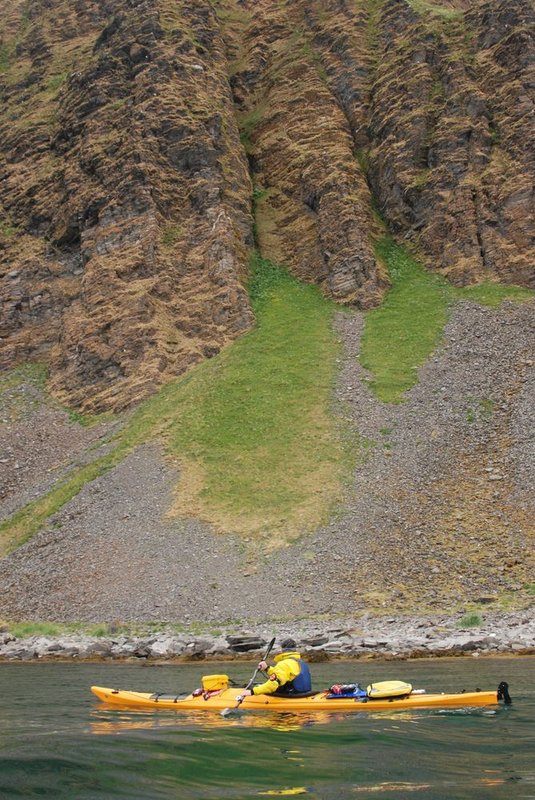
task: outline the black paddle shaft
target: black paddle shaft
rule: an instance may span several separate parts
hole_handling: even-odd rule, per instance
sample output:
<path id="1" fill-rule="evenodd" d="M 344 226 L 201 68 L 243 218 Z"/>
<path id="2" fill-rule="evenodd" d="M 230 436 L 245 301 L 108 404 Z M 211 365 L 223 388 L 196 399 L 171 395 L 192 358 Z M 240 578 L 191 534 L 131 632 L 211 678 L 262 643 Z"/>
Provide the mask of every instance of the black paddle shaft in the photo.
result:
<path id="1" fill-rule="evenodd" d="M 235 709 L 227 708 L 223 709 L 221 713 L 222 716 L 226 716 L 232 712 L 232 710 L 237 710 L 241 704 L 244 698 L 244 695 L 241 695 L 238 700 L 234 708 Z M 268 646 L 263 657 L 263 661 L 267 659 L 274 645 L 275 641 L 275 637 L 273 637 Z M 249 682 L 245 688 L 246 690 L 250 690 L 258 673 L 259 669 L 258 666 L 254 672 L 252 677 Z"/>
<path id="2" fill-rule="evenodd" d="M 274 636 L 268 646 L 262 660 L 266 661 L 273 647 L 276 640 Z M 246 690 L 250 690 L 253 685 L 259 670 L 258 666 L 254 672 L 252 677 L 246 687 L 245 686 Z"/>

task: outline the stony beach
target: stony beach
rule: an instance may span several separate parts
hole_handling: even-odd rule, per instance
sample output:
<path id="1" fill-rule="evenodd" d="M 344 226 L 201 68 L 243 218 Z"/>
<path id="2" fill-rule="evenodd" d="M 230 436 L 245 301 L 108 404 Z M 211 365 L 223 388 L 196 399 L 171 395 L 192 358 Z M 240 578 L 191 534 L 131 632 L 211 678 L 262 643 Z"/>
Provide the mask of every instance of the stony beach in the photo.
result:
<path id="1" fill-rule="evenodd" d="M 302 620 L 270 629 L 252 625 L 245 630 L 220 630 L 202 633 L 185 630 L 178 633 L 170 628 L 162 631 L 131 634 L 120 631 L 99 636 L 80 634 L 67 634 L 60 636 L 37 635 L 26 638 L 15 638 L 7 629 L 0 633 L 0 661 L 101 660 L 120 659 L 183 662 L 209 660 L 221 661 L 238 659 L 255 660 L 262 654 L 273 635 L 277 637 L 276 645 L 287 636 L 294 637 L 303 656 L 311 662 L 335 659 L 368 659 L 403 660 L 411 658 L 431 658 L 449 656 L 487 656 L 535 654 L 535 620 L 530 610 L 511 614 L 490 614 L 476 626 L 463 627 L 463 617 L 427 617 L 413 618 L 387 617 L 380 619 L 365 616 L 319 624 L 313 620 Z"/>

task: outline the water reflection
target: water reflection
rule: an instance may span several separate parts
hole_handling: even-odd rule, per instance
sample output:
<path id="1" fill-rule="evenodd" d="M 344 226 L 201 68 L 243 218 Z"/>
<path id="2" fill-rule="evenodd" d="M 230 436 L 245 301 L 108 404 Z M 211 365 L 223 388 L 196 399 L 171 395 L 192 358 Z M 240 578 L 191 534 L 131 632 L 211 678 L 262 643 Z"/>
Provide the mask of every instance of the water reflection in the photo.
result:
<path id="1" fill-rule="evenodd" d="M 173 729 L 194 727 L 212 730 L 216 729 L 247 728 L 260 729 L 265 728 L 282 732 L 291 732 L 318 725 L 323 725 L 344 719 L 347 715 L 329 712 L 303 713 L 284 713 L 264 712 L 260 714 L 248 713 L 240 713 L 223 717 L 218 713 L 207 713 L 203 711 L 187 711 L 164 713 L 156 713 L 152 710 L 142 711 L 119 711 L 117 706 L 102 705 L 92 710 L 90 716 L 90 732 L 96 735 L 117 735 L 128 731 Z"/>
<path id="2" fill-rule="evenodd" d="M 357 794 L 389 793 L 400 792 L 408 793 L 427 790 L 432 788 L 430 784 L 421 784 L 406 782 L 395 783 L 389 782 L 384 782 L 366 786 L 352 787 L 352 793 Z"/>
<path id="3" fill-rule="evenodd" d="M 507 708 L 492 710 L 481 708 L 445 709 L 417 709 L 408 711 L 351 712 L 338 712 L 326 711 L 297 713 L 265 711 L 239 711 L 231 715 L 223 716 L 218 712 L 187 710 L 177 712 L 173 710 L 157 711 L 153 709 L 133 709 L 125 707 L 122 711 L 117 705 L 101 703 L 90 712 L 90 732 L 95 735 L 118 735 L 127 731 L 172 729 L 197 727 L 211 730 L 236 728 L 269 729 L 282 732 L 298 731 L 307 728 L 340 722 L 350 719 L 364 719 L 382 723 L 389 722 L 417 725 L 423 720 L 435 716 L 495 716 L 500 713 L 507 713 Z M 397 725 L 391 725 L 390 730 L 395 731 Z"/>

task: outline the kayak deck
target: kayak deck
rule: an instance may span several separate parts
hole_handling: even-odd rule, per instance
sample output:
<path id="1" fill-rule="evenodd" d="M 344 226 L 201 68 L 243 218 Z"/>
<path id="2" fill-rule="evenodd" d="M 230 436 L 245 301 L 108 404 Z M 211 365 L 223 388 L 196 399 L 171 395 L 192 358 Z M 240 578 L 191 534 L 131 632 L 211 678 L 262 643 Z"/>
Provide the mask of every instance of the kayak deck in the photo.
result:
<path id="1" fill-rule="evenodd" d="M 499 690 L 456 693 L 458 694 L 436 693 L 410 694 L 405 696 L 387 699 L 378 699 L 343 697 L 332 699 L 328 698 L 326 690 L 309 696 L 293 698 L 270 695 L 247 696 L 240 705 L 240 709 L 256 711 L 264 710 L 279 711 L 326 711 L 363 712 L 380 710 L 442 708 L 455 708 L 496 705 L 501 698 Z M 212 694 L 206 699 L 202 696 L 179 696 L 145 693 L 92 686 L 91 691 L 102 701 L 109 705 L 133 708 L 151 708 L 158 709 L 219 711 L 237 706 L 237 698 L 243 690 L 236 688 L 230 688 Z"/>

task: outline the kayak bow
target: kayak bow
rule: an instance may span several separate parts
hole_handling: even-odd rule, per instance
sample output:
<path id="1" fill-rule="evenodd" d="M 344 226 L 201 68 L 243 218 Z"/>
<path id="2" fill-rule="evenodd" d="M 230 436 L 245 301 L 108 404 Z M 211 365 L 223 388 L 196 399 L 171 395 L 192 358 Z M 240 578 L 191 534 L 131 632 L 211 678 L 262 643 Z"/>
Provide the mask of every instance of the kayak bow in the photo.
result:
<path id="1" fill-rule="evenodd" d="M 411 693 L 405 696 L 386 699 L 354 698 L 343 697 L 337 698 L 328 697 L 328 690 L 305 696 L 293 698 L 273 695 L 255 695 L 245 698 L 240 706 L 243 710 L 261 711 L 325 711 L 362 712 L 379 710 L 477 707 L 497 705 L 501 700 L 506 704 L 511 703 L 507 683 L 502 682 L 496 691 L 476 691 L 450 694 L 446 693 Z M 230 688 L 204 696 L 145 693 L 92 686 L 91 691 L 107 705 L 142 709 L 151 708 L 155 709 L 220 711 L 238 702 L 237 698 L 244 690 L 237 688 Z"/>

